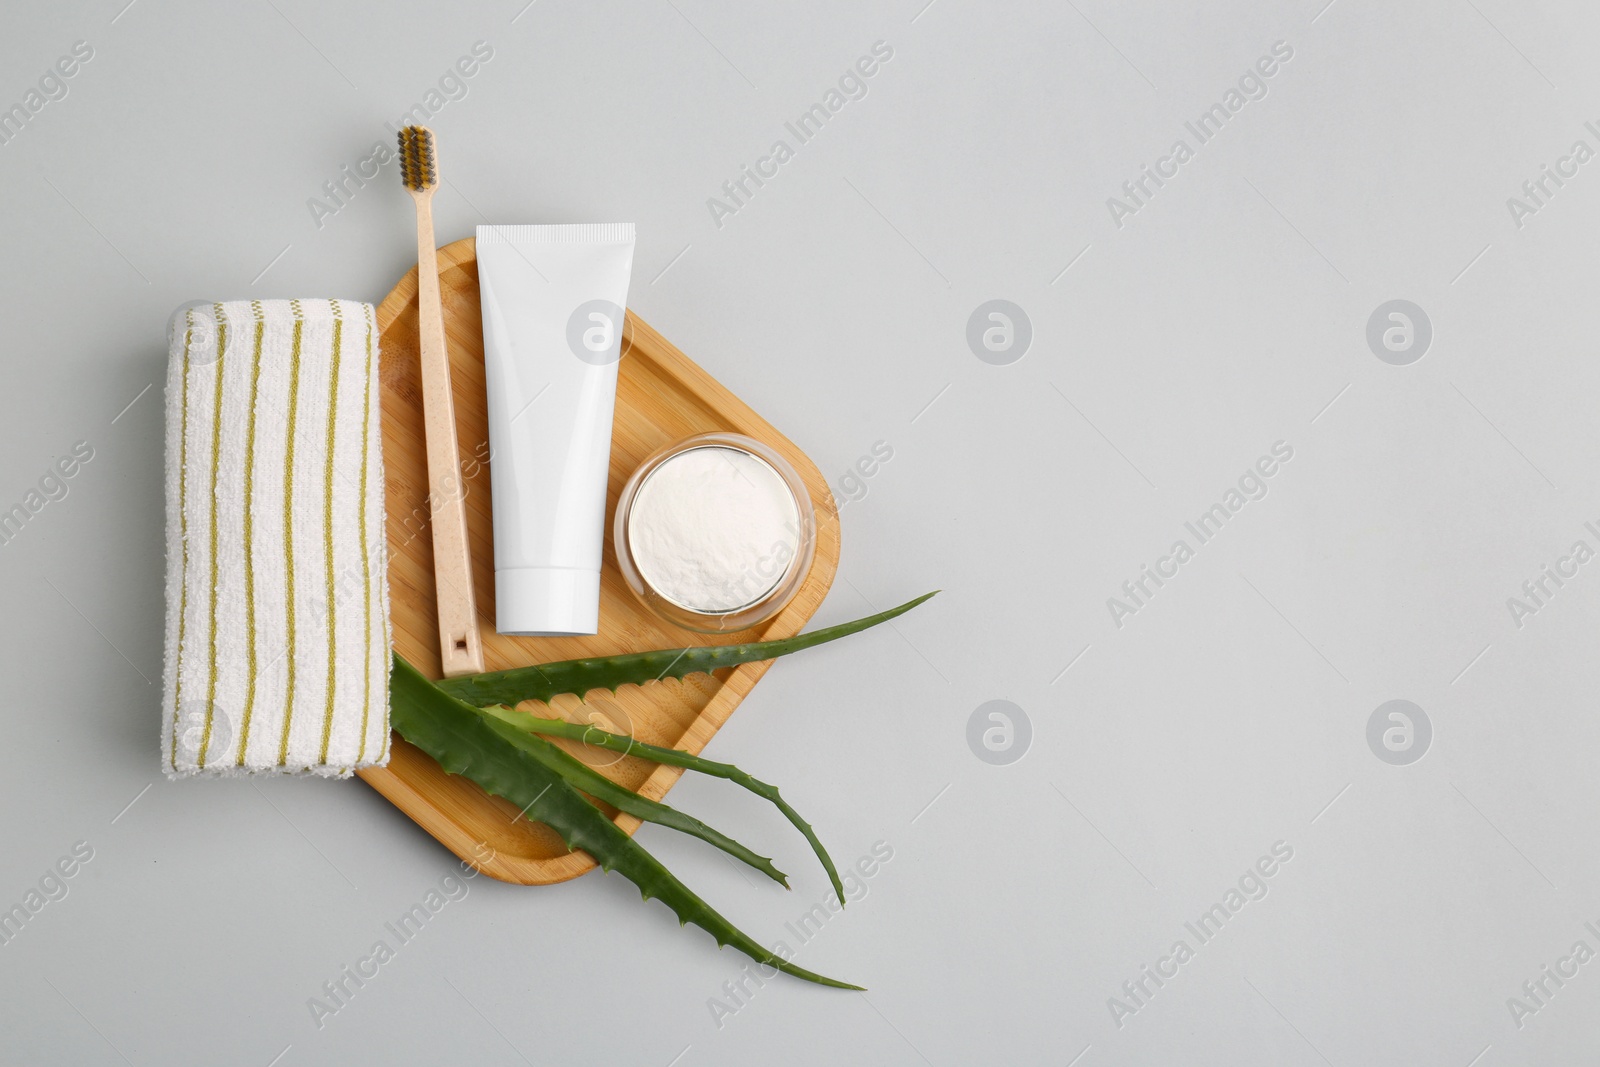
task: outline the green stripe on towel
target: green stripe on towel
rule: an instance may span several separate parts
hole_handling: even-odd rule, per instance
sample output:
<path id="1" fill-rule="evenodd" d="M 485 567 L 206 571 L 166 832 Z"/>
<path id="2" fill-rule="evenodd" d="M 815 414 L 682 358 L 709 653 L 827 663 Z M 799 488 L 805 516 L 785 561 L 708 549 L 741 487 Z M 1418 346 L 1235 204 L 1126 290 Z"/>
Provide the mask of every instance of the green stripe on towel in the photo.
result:
<path id="1" fill-rule="evenodd" d="M 223 425 L 221 416 L 224 387 L 224 354 L 226 347 L 227 325 L 221 303 L 215 305 L 217 357 L 215 361 L 215 381 L 210 472 L 209 517 L 209 549 L 210 585 L 208 620 L 209 649 L 208 654 L 208 679 L 204 725 L 197 753 L 198 766 L 204 769 L 213 727 L 217 676 L 217 634 L 216 630 L 218 585 L 218 520 L 216 502 Z"/>
<path id="2" fill-rule="evenodd" d="M 294 570 L 293 529 L 293 479 L 294 449 L 301 351 L 304 323 L 300 302 L 295 300 L 290 302 L 294 317 L 289 388 L 285 468 L 283 522 L 286 565 L 286 589 L 287 675 L 284 717 L 277 763 L 286 766 L 294 706 L 295 672 L 295 616 L 296 612 Z"/>
<path id="3" fill-rule="evenodd" d="M 169 765 L 176 768 L 182 685 L 182 669 L 185 638 L 189 553 L 186 515 L 187 503 L 187 443 L 189 419 L 188 386 L 190 367 L 190 349 L 193 333 L 193 309 L 185 311 L 185 325 L 181 374 L 181 405 L 179 473 L 179 532 L 182 559 L 176 665 L 174 671 L 174 687 L 173 710 Z"/>
<path id="4" fill-rule="evenodd" d="M 371 370 L 373 325 L 370 306 L 363 311 L 366 327 L 366 368 L 363 375 L 363 417 L 361 435 L 361 457 L 359 490 L 360 506 L 359 532 L 363 579 L 364 626 L 363 679 L 363 705 L 357 762 L 364 760 L 369 725 L 372 651 L 371 646 L 371 586 L 366 505 L 368 492 L 370 415 L 371 411 Z"/>
<path id="5" fill-rule="evenodd" d="M 336 585 L 334 566 L 334 531 L 333 524 L 334 462 L 336 446 L 336 424 L 343 321 L 338 301 L 329 301 L 334 316 L 332 361 L 330 370 L 329 409 L 327 419 L 323 524 L 327 617 L 328 659 L 325 708 L 318 762 L 326 764 L 335 704 L 337 652 Z"/>
<path id="6" fill-rule="evenodd" d="M 244 463 L 243 535 L 247 655 L 247 670 L 246 693 L 241 722 L 240 737 L 235 766 L 244 767 L 253 712 L 258 669 L 255 620 L 253 522 L 254 455 L 260 377 L 265 324 L 261 301 L 251 301 L 251 308 L 255 321 L 250 393 Z"/>

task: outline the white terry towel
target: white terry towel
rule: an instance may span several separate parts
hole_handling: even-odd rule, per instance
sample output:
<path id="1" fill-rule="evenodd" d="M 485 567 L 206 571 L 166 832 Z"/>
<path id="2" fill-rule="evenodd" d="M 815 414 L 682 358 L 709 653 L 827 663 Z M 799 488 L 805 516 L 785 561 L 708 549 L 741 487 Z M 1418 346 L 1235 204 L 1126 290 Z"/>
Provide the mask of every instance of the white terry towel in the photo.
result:
<path id="1" fill-rule="evenodd" d="M 354 768 L 387 764 L 389 753 L 388 683 L 390 656 L 376 326 L 371 304 L 321 299 L 200 304 L 180 308 L 172 317 L 166 396 L 167 604 L 161 757 L 167 776 L 272 772 L 348 776 Z"/>

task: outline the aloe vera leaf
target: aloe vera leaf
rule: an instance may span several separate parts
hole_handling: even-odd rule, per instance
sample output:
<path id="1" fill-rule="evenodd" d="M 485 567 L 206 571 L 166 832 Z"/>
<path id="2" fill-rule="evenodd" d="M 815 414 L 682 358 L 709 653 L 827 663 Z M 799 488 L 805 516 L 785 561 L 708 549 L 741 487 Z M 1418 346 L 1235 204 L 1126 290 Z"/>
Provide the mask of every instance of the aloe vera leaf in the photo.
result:
<path id="1" fill-rule="evenodd" d="M 447 679 L 435 683 L 443 692 L 474 706 L 501 704 L 513 707 L 524 700 L 546 701 L 563 693 L 581 696 L 594 689 L 614 690 L 625 683 L 641 685 L 664 678 L 680 679 L 688 675 L 770 659 L 827 643 L 890 620 L 914 608 L 938 593 L 934 591 L 889 610 L 853 621 L 778 640 L 721 646 L 700 646 L 564 661 Z"/>
<path id="2" fill-rule="evenodd" d="M 863 988 L 817 974 L 775 956 L 713 909 L 559 775 L 493 731 L 486 719 L 436 687 L 396 653 L 390 687 L 392 724 L 408 740 L 433 757 L 447 772 L 466 776 L 492 794 L 502 796 L 557 832 L 570 849 L 586 851 L 604 871 L 615 871 L 639 887 L 643 899 L 660 899 L 683 923 L 694 923 L 723 945 L 729 945 L 763 965 L 804 980 L 831 987 L 855 990 Z"/>
<path id="3" fill-rule="evenodd" d="M 493 706 L 483 709 L 501 722 L 526 732 L 554 736 L 595 745 L 608 750 L 634 756 L 657 763 L 681 767 L 728 780 L 773 803 L 804 836 L 827 873 L 841 906 L 845 904 L 845 892 L 833 862 L 812 828 L 780 795 L 778 788 L 755 778 L 734 765 L 714 761 L 679 750 L 639 742 L 628 736 L 604 731 L 592 726 L 555 719 L 548 719 Z"/>
<path id="4" fill-rule="evenodd" d="M 539 736 L 518 729 L 502 720 L 499 706 L 483 709 L 469 709 L 485 718 L 492 729 L 510 743 L 522 749 L 574 787 L 644 821 L 656 823 L 700 839 L 720 849 L 787 888 L 787 876 L 773 865 L 772 861 L 690 815 L 663 803 L 646 798 L 612 781 Z M 506 716 L 518 713 L 505 711 Z"/>

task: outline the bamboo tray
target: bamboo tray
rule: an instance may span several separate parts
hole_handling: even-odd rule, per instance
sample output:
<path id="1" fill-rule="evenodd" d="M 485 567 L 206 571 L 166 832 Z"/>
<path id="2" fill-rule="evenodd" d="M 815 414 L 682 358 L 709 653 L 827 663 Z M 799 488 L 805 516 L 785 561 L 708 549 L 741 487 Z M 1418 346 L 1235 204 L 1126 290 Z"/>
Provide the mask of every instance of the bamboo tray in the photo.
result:
<path id="1" fill-rule="evenodd" d="M 824 599 L 836 572 L 840 543 L 838 512 L 825 479 L 802 451 L 630 311 L 627 316 L 617 394 L 607 498 L 599 635 L 561 638 L 506 637 L 495 632 L 491 507 L 482 338 L 475 242 L 467 238 L 439 249 L 439 266 L 480 630 L 489 671 L 549 661 L 687 645 L 778 638 L 799 632 Z M 807 578 L 792 603 L 768 625 L 722 638 L 682 631 L 655 617 L 632 596 L 619 573 L 609 533 L 618 495 L 625 479 L 648 454 L 675 439 L 710 431 L 740 432 L 770 445 L 792 464 L 809 489 L 817 518 L 817 551 Z M 440 677 L 431 538 L 427 525 L 427 485 L 417 333 L 417 273 L 414 268 L 379 305 L 381 407 L 393 647 L 425 674 Z M 389 766 L 358 771 L 360 777 L 461 858 L 501 881 L 544 885 L 578 877 L 597 866 L 586 853 L 569 852 L 553 830 L 520 816 L 517 807 L 461 777 L 448 774 L 430 757 L 394 734 Z M 589 696 L 556 698 L 554 714 L 630 734 L 645 742 L 699 753 L 762 676 L 771 661 Z M 659 801 L 683 771 L 566 742 L 556 742 L 622 785 Z M 613 811 L 617 825 L 632 834 L 639 820 Z M 540 704 L 524 707 L 549 715 Z"/>

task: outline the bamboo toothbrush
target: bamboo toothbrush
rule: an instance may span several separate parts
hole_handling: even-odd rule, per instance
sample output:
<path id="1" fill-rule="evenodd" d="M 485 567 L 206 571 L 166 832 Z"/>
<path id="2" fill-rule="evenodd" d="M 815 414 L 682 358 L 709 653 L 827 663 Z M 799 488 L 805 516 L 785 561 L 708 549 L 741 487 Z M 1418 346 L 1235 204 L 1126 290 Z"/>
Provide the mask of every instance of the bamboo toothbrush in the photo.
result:
<path id="1" fill-rule="evenodd" d="M 482 673 L 485 668 L 476 614 L 463 488 L 460 477 L 448 351 L 444 334 L 431 202 L 438 185 L 435 137 L 427 127 L 409 126 L 398 131 L 400 174 L 417 207 L 419 341 L 435 577 L 443 672 L 446 677 Z"/>

